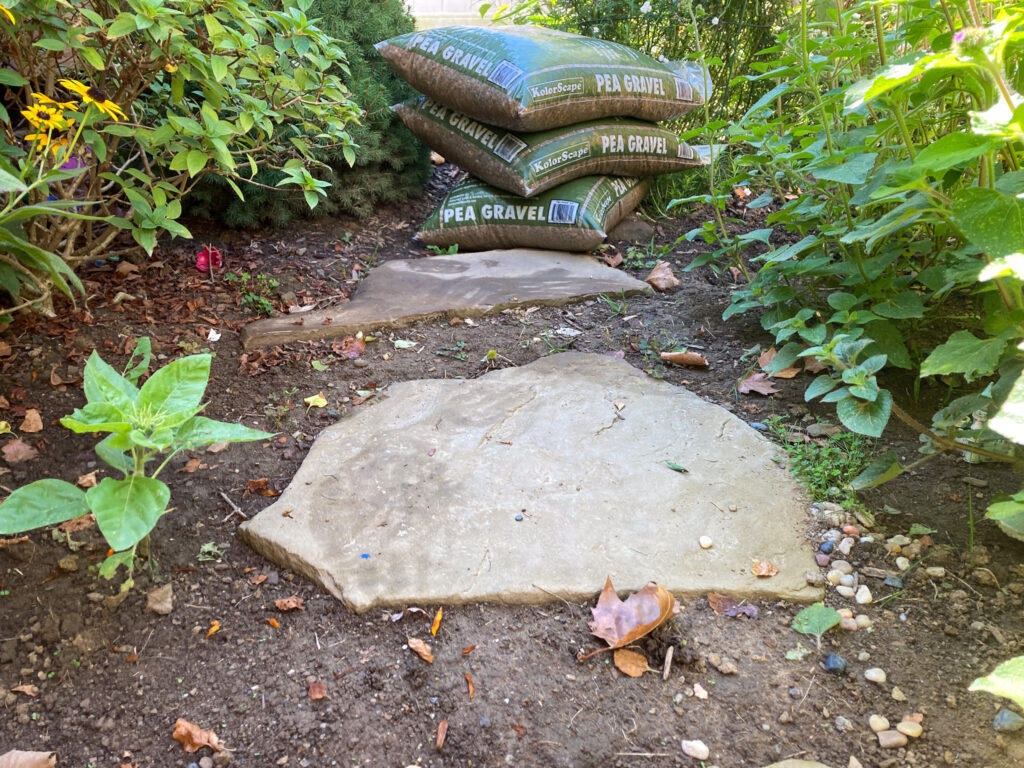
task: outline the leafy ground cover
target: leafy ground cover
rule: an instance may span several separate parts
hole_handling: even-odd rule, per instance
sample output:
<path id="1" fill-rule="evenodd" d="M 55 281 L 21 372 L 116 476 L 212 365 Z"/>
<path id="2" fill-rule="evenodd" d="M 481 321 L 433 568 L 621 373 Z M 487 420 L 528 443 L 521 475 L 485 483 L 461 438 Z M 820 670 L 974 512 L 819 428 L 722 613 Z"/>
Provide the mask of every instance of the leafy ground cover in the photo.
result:
<path id="1" fill-rule="evenodd" d="M 995 493 L 1017 490 L 1006 466 L 968 463 L 948 453 L 856 499 L 876 517 L 875 542 L 856 546 L 849 560 L 859 569 L 896 570 L 883 540 L 897 534 L 930 538 L 900 589 L 872 578 L 871 630 L 825 630 L 820 644 L 790 628 L 799 607 L 784 604 L 730 605 L 713 596 L 683 601 L 681 613 L 636 643 L 656 672 L 627 678 L 602 653 L 581 665 L 576 656 L 601 646 L 589 629 L 590 606 L 552 600 L 536 607 L 448 606 L 434 636 L 430 632 L 437 605 L 393 617 L 375 612 L 356 616 L 299 578 L 269 565 L 235 540 L 237 523 L 261 510 L 290 480 L 317 432 L 339 418 L 373 405 L 390 383 L 413 378 L 472 376 L 570 348 L 612 354 L 724 406 L 754 424 L 776 429 L 798 459 L 831 439 L 820 423 L 835 414 L 802 398 L 809 372 L 766 377 L 759 361 L 773 341 L 752 318 L 719 319 L 744 277 L 703 267 L 682 271 L 711 247 L 677 239 L 704 218 L 660 221 L 629 262 L 634 274 L 646 274 L 643 249 L 671 264 L 683 283 L 665 295 L 507 313 L 462 324 L 432 323 L 376 337 L 353 362 L 343 340 L 241 352 L 236 333 L 255 314 L 231 274 L 267 275 L 266 299 L 280 312 L 287 302 L 328 303 L 350 294 L 362 274 L 384 259 L 426 257 L 410 238 L 452 173 L 442 166 L 427 196 L 364 221 L 336 220 L 275 234 L 206 232 L 192 221 L 198 245 L 169 244 L 144 263 L 109 262 L 82 270 L 88 298 L 76 308 L 61 303 L 56 318 L 19 317 L 0 349 L 0 413 L 17 435 L 5 438 L 2 483 L 8 490 L 51 475 L 73 483 L 99 468 L 89 435 L 68 435 L 57 420 L 84 404 L 81 375 L 93 349 L 120 370 L 137 336 L 152 338 L 154 367 L 185 355 L 213 352 L 206 417 L 279 433 L 273 440 L 183 452 L 164 470 L 174 511 L 159 521 L 151 541 L 155 569 L 138 568 L 127 596 L 93 574 L 107 547 L 98 530 L 39 532 L 0 548 L 0 746 L 59 750 L 65 765 L 186 766 L 203 754 L 187 754 L 172 736 L 179 717 L 213 733 L 232 752 L 217 752 L 216 764 L 264 765 L 697 765 L 681 752 L 681 741 L 703 741 L 712 751 L 705 765 L 753 768 L 792 756 L 844 767 L 853 755 L 865 766 L 1004 766 L 1024 760 L 1024 739 L 992 730 L 991 721 L 1004 700 L 967 690 L 969 683 L 1024 647 L 1022 545 L 1004 537 L 982 514 Z M 874 713 L 895 722 L 914 711 L 923 715 L 924 735 L 904 750 L 881 750 L 866 721 Z M 946 388 L 887 371 L 883 383 L 924 419 L 940 403 Z M 869 451 L 891 449 L 908 461 L 918 452 L 917 435 L 895 424 Z M 727 203 L 735 235 L 762 227 L 764 211 L 748 210 L 736 196 Z M 194 269 L 195 253 L 206 241 L 218 248 L 225 263 L 211 275 Z M 147 609 L 147 592 L 170 584 L 174 602 L 166 616 Z M 707 368 L 674 366 L 660 356 L 683 348 L 706 357 Z M 847 659 L 846 674 L 826 674 L 824 660 L 831 651 Z M 432 664 L 410 649 L 410 638 L 430 643 Z M 871 666 L 888 671 L 884 688 L 862 677 Z M 809 515 L 807 535 L 817 540 L 822 528 Z M 670 646 L 674 658 L 666 680 L 660 673 Z M 945 568 L 943 577 L 928 577 L 923 566 Z M 820 474 L 825 496 L 836 480 Z M 848 608 L 829 591 L 827 603 Z"/>

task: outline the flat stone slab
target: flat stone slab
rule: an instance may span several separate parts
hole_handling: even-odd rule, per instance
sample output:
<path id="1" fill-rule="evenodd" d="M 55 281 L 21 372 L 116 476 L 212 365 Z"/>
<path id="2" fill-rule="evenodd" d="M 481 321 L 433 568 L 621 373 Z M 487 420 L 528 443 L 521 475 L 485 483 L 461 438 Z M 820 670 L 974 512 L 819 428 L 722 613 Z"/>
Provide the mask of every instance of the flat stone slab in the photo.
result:
<path id="1" fill-rule="evenodd" d="M 556 306 L 594 298 L 602 294 L 634 295 L 653 291 L 647 284 L 584 254 L 528 249 L 511 249 L 386 262 L 370 271 L 348 302 L 323 310 L 256 321 L 243 327 L 241 341 L 246 350 L 264 346 L 339 337 L 381 328 L 401 328 L 426 320 L 456 316 L 473 317 L 499 312 L 509 307 L 541 305 Z"/>
<path id="2" fill-rule="evenodd" d="M 595 354 L 563 353 L 471 380 L 422 380 L 393 384 L 381 402 L 337 423 L 320 434 L 290 485 L 273 504 L 239 528 L 243 539 L 266 558 L 309 577 L 356 612 L 377 606 L 492 601 L 519 603 L 594 597 L 610 574 L 617 589 L 636 589 L 653 579 L 680 596 L 718 592 L 741 597 L 803 601 L 821 600 L 822 590 L 806 585 L 804 572 L 815 568 L 810 544 L 804 539 L 805 503 L 788 473 L 772 461 L 776 447 L 732 414 L 682 388 L 652 379 L 620 359 Z M 759 561 L 771 561 L 780 571 L 771 578 L 755 578 L 750 569 Z M 712 548 L 700 549 L 698 538 L 710 536 Z M 666 461 L 687 468 L 675 472 Z"/>

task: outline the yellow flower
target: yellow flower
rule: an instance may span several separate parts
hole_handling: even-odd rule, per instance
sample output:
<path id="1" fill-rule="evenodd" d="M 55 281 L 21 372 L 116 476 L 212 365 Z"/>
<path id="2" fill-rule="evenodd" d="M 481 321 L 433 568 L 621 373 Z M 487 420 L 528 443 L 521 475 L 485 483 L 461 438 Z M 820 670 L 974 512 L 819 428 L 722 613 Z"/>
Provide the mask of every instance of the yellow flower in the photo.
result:
<path id="1" fill-rule="evenodd" d="M 16 22 L 15 18 L 11 12 L 8 8 L 1 4 L 0 5 L 0 10 L 9 20 L 13 26 Z"/>
<path id="2" fill-rule="evenodd" d="M 32 92 L 33 99 L 39 103 L 49 105 L 59 110 L 74 110 L 78 108 L 78 103 L 74 101 L 64 102 L 59 102 L 44 94 L 36 92 Z"/>
<path id="3" fill-rule="evenodd" d="M 37 142 L 37 149 L 42 149 L 46 147 L 50 144 L 50 137 L 48 133 L 44 133 L 40 131 L 40 132 L 32 134 L 28 134 L 24 137 L 26 141 L 33 141 Z"/>
<path id="4" fill-rule="evenodd" d="M 36 129 L 59 130 L 65 130 L 74 123 L 73 119 L 64 117 L 63 113 L 49 105 L 35 104 L 20 112 Z"/>
<path id="5" fill-rule="evenodd" d="M 67 151 L 69 144 L 67 137 L 61 137 L 54 141 L 50 142 L 50 149 L 55 159 L 62 153 Z M 44 143 L 40 148 L 45 145 Z"/>
<path id="6" fill-rule="evenodd" d="M 79 95 L 84 105 L 94 104 L 105 114 L 115 120 L 125 120 L 126 116 L 119 106 L 108 98 L 105 92 L 95 86 L 88 86 L 79 81 L 70 79 L 60 79 L 60 84 L 67 89 Z"/>

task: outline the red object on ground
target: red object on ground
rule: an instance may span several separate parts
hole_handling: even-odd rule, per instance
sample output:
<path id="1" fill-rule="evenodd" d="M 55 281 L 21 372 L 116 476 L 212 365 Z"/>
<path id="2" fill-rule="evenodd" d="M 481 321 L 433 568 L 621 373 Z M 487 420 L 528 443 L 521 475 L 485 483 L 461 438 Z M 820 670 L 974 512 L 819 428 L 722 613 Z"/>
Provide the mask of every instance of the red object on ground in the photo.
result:
<path id="1" fill-rule="evenodd" d="M 217 248 L 212 246 L 206 246 L 196 254 L 196 269 L 202 272 L 208 272 L 211 266 L 215 269 L 219 268 L 222 264 L 222 259 L 221 254 Z"/>

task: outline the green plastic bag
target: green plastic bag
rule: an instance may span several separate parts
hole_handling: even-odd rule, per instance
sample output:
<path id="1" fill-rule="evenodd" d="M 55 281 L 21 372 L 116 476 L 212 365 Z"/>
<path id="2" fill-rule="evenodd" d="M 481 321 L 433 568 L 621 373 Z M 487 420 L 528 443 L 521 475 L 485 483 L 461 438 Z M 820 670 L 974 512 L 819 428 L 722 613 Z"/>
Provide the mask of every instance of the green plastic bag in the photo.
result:
<path id="1" fill-rule="evenodd" d="M 620 44 L 531 26 L 485 27 L 453 27 L 439 28 L 404 34 L 376 44 L 379 52 L 404 79 L 427 96 L 478 121 L 515 131 L 533 132 L 611 116 L 629 116 L 649 121 L 671 120 L 704 103 L 711 82 L 700 65 L 685 62 L 663 63 Z"/>

